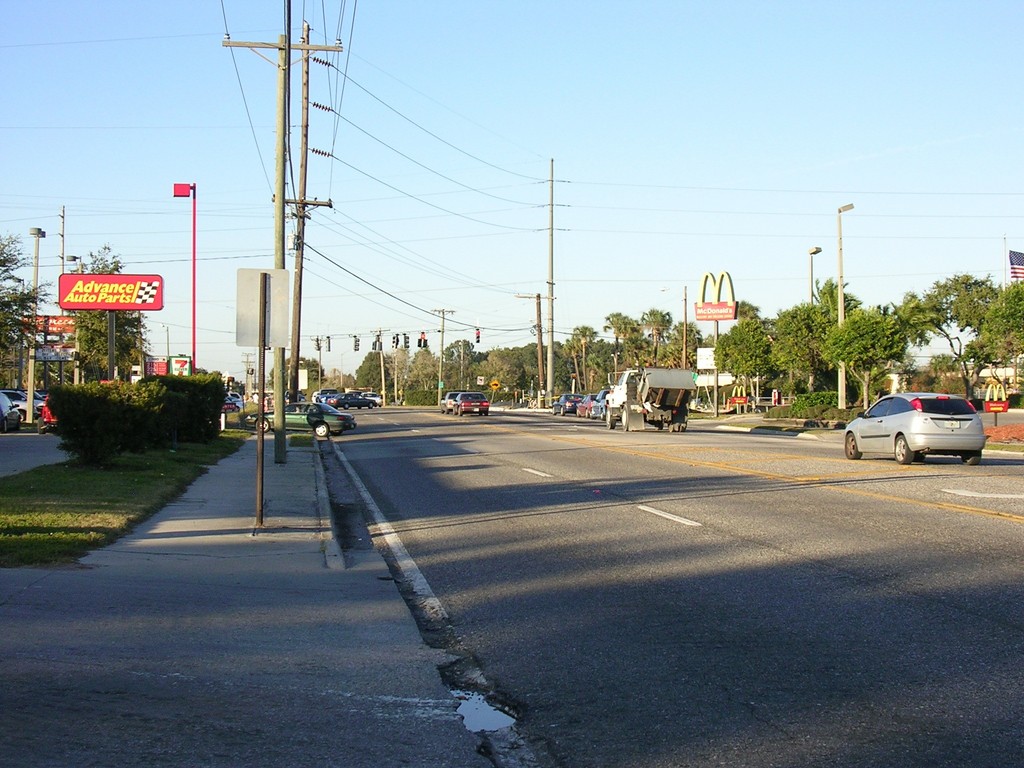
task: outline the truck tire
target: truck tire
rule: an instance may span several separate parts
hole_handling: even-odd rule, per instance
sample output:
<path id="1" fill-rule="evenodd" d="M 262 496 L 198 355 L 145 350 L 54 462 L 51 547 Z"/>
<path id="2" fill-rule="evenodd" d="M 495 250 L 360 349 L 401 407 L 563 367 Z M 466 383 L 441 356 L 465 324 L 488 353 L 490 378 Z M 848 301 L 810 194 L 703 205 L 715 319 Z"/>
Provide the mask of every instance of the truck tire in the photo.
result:
<path id="1" fill-rule="evenodd" d="M 616 425 L 616 419 L 613 415 L 611 409 L 607 409 L 605 413 L 605 422 L 608 430 L 614 430 Z"/>

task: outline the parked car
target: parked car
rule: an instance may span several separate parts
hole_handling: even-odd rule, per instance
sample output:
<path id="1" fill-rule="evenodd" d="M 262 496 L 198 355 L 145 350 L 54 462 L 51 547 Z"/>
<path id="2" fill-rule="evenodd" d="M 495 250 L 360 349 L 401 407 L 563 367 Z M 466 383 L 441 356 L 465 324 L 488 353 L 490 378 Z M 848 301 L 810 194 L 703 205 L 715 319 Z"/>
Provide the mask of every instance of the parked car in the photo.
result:
<path id="1" fill-rule="evenodd" d="M 238 406 L 238 410 L 241 410 L 244 406 L 244 399 L 240 393 L 234 392 L 227 392 L 225 396 L 226 400 L 229 400 L 233 402 Z"/>
<path id="2" fill-rule="evenodd" d="M 571 414 L 575 414 L 577 406 L 582 400 L 584 396 L 577 394 L 562 394 L 552 405 L 552 410 L 553 414 L 563 416 Z"/>
<path id="3" fill-rule="evenodd" d="M 584 395 L 582 400 L 576 405 L 576 416 L 582 418 L 590 418 L 590 411 L 596 395 L 592 393 Z"/>
<path id="4" fill-rule="evenodd" d="M 441 401 L 440 408 L 442 414 L 453 413 L 454 404 L 457 397 L 462 392 L 458 391 L 452 391 L 445 394 Z"/>
<path id="5" fill-rule="evenodd" d="M 0 392 L 7 396 L 20 414 L 21 420 L 24 423 L 27 419 L 27 392 L 23 390 L 13 389 L 2 389 Z M 42 407 L 43 399 L 38 393 L 34 393 L 35 405 L 34 416 L 37 420 Z"/>
<path id="6" fill-rule="evenodd" d="M 225 397 L 221 412 L 230 413 L 241 411 L 241 407 L 237 401 L 230 397 Z"/>
<path id="7" fill-rule="evenodd" d="M 372 401 L 376 407 L 382 407 L 383 403 L 383 398 L 381 395 L 374 392 L 365 392 L 361 393 L 364 397 Z"/>
<path id="8" fill-rule="evenodd" d="M 16 431 L 20 429 L 21 423 L 21 414 L 7 395 L 0 391 L 0 432 Z"/>
<path id="9" fill-rule="evenodd" d="M 318 437 L 326 437 L 333 434 L 339 434 L 356 428 L 356 422 L 353 416 L 341 412 L 329 405 L 322 403 L 293 403 L 285 406 L 285 430 L 312 430 Z M 246 419 L 262 431 L 268 431 L 273 429 L 275 413 L 265 413 L 262 420 L 257 423 L 257 416 L 251 413 Z"/>
<path id="10" fill-rule="evenodd" d="M 463 392 L 458 394 L 453 404 L 453 413 L 459 416 L 463 416 L 469 413 L 474 413 L 482 416 L 489 415 L 489 401 L 483 393 L 479 392 Z"/>
<path id="11" fill-rule="evenodd" d="M 341 394 L 339 390 L 335 388 L 323 388 L 312 393 L 312 402 L 319 403 L 325 402 L 329 396 Z"/>
<path id="12" fill-rule="evenodd" d="M 347 410 L 351 408 L 361 409 L 364 408 L 370 409 L 376 407 L 374 402 L 357 392 L 349 392 L 329 395 L 321 402 L 335 408 Z"/>
<path id="13" fill-rule="evenodd" d="M 57 428 L 57 418 L 50 409 L 47 396 L 42 406 L 39 419 L 37 423 L 37 429 L 39 434 L 44 434 L 48 432 L 55 432 Z"/>
<path id="14" fill-rule="evenodd" d="M 894 394 L 883 397 L 873 404 L 867 411 L 851 421 L 846 428 L 844 442 L 846 458 L 853 460 L 860 459 L 864 453 L 891 453 L 901 465 L 923 460 L 926 455 L 958 455 L 965 464 L 976 465 L 980 463 L 986 439 L 981 417 L 969 401 L 957 395 L 916 392 Z"/>
<path id="15" fill-rule="evenodd" d="M 588 415 L 590 419 L 595 419 L 604 420 L 606 413 L 606 400 L 609 390 L 603 389 L 595 395 L 590 407 Z"/>

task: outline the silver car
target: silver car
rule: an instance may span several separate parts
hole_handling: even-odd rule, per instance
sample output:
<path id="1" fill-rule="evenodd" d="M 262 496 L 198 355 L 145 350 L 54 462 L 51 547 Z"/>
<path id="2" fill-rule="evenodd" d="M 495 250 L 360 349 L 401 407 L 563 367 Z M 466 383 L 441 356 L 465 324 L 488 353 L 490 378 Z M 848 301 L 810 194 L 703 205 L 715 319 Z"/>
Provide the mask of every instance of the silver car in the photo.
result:
<path id="1" fill-rule="evenodd" d="M 860 459 L 864 453 L 891 453 L 901 465 L 923 460 L 926 455 L 957 455 L 967 465 L 976 465 L 980 463 L 986 439 L 981 418 L 969 401 L 957 395 L 915 392 L 895 394 L 883 397 L 847 425 L 844 444 L 846 457 L 853 460 Z"/>

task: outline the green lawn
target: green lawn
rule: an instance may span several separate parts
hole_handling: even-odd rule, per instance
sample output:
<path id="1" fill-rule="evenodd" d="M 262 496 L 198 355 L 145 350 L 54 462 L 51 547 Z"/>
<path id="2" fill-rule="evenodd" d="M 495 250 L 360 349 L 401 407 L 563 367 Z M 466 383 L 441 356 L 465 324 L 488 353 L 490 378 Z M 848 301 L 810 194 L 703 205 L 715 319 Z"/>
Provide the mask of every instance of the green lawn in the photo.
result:
<path id="1" fill-rule="evenodd" d="M 0 479 L 0 567 L 54 564 L 72 562 L 91 550 L 111 542 L 177 497 L 211 465 L 238 450 L 250 433 L 231 429 L 209 444 L 180 444 L 176 450 L 154 450 L 141 454 L 124 454 L 108 469 L 93 469 L 70 463 L 45 466 Z"/>

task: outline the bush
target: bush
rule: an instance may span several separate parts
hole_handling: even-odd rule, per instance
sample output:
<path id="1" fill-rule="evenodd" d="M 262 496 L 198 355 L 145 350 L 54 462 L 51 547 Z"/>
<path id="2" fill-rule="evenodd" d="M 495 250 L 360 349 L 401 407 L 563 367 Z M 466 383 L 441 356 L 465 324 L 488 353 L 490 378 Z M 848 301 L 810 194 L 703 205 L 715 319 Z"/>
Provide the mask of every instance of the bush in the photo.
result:
<path id="1" fill-rule="evenodd" d="M 420 390 L 416 391 L 405 391 L 404 405 L 421 406 L 436 406 L 438 394 L 436 390 L 427 390 L 425 391 Z"/>
<path id="2" fill-rule="evenodd" d="M 50 408 L 58 420 L 61 448 L 77 458 L 81 463 L 92 466 L 107 466 L 124 449 L 126 428 L 129 421 L 127 404 L 123 396 L 122 387 L 96 383 L 71 386 L 59 386 L 51 388 L 48 395 Z"/>
<path id="3" fill-rule="evenodd" d="M 220 431 L 220 417 L 223 408 L 225 391 L 223 382 L 219 376 L 214 374 L 205 374 L 190 377 L 172 376 L 154 377 L 142 380 L 144 382 L 158 382 L 164 386 L 169 393 L 178 393 L 186 398 L 185 408 L 177 407 L 169 408 L 162 419 L 167 438 L 176 433 L 177 439 L 186 442 L 208 442 L 216 438 Z"/>

